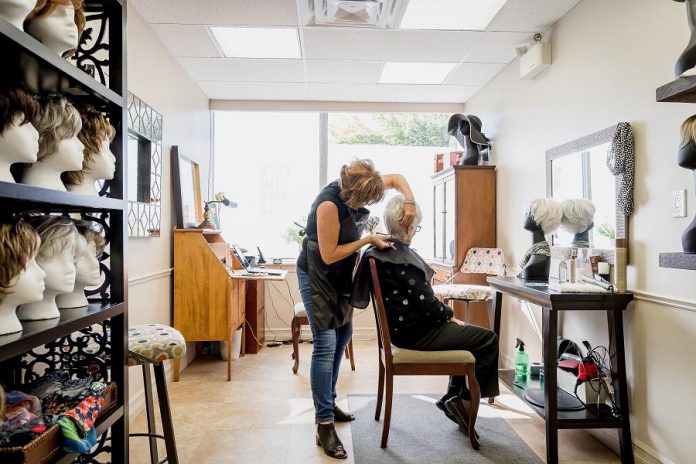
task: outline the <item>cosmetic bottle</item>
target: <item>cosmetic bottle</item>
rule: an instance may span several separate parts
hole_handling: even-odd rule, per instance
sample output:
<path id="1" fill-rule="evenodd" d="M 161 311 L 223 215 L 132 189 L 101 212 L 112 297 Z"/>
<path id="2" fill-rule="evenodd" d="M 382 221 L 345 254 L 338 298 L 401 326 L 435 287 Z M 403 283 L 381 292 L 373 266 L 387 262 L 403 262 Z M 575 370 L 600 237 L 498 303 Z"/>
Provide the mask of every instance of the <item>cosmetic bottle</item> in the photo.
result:
<path id="1" fill-rule="evenodd" d="M 568 282 L 568 265 L 567 261 L 564 257 L 559 265 L 559 283 L 563 284 L 564 283 Z"/>
<path id="2" fill-rule="evenodd" d="M 523 341 L 519 338 L 517 338 L 516 348 L 518 348 L 514 358 L 514 369 L 515 377 L 521 379 L 526 379 L 528 374 L 529 360 L 528 354 L 525 351 L 525 345 Z"/>

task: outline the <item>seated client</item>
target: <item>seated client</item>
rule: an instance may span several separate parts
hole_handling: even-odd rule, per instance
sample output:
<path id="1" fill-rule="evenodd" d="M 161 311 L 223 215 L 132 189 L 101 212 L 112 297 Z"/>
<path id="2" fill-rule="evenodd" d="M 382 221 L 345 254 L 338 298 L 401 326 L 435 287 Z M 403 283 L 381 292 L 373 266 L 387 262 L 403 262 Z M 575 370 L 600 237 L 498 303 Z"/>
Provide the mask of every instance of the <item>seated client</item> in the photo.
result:
<path id="1" fill-rule="evenodd" d="M 368 305 L 371 277 L 368 257 L 375 257 L 392 343 L 397 347 L 422 351 L 468 350 L 476 357 L 475 370 L 482 398 L 499 396 L 498 375 L 498 363 L 499 349 L 497 336 L 490 330 L 463 322 L 455 318 L 452 309 L 436 298 L 430 283 L 434 272 L 427 264 L 410 246 L 413 237 L 420 228 L 421 212 L 418 207 L 416 220 L 406 231 L 398 220 L 403 214 L 404 200 L 403 196 L 396 196 L 388 202 L 384 215 L 384 221 L 394 246 L 383 250 L 371 247 L 366 250 L 355 275 L 352 303 L 355 307 L 364 308 Z M 463 376 L 454 376 L 450 378 L 448 391 L 436 404 L 448 417 L 466 428 L 469 414 L 469 392 Z"/>

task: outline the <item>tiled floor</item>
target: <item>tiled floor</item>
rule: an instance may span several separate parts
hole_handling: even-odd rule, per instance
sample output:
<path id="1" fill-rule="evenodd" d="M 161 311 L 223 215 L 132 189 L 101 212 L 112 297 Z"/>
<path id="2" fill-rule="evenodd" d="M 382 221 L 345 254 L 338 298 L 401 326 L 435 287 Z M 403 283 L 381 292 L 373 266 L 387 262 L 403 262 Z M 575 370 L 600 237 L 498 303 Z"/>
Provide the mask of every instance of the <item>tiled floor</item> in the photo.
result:
<path id="1" fill-rule="evenodd" d="M 300 356 L 301 361 L 298 376 L 291 373 L 290 345 L 262 349 L 259 354 L 247 356 L 233 362 L 233 381 L 226 382 L 226 363 L 219 360 L 199 359 L 182 372 L 181 381 L 171 385 L 169 391 L 173 414 L 180 462 L 194 464 L 239 463 L 267 464 L 294 463 L 302 464 L 338 462 L 325 456 L 314 442 L 313 410 L 309 382 L 309 362 L 312 345 L 302 344 Z M 356 371 L 352 372 L 348 363 L 343 364 L 339 384 L 340 406 L 347 408 L 346 394 L 375 394 L 377 382 L 376 342 L 355 341 Z M 543 421 L 511 394 L 505 392 L 496 403 L 506 420 L 539 456 L 545 457 L 545 436 Z M 559 439 L 561 463 L 620 463 L 617 456 L 586 431 L 561 431 Z M 446 388 L 446 377 L 396 377 L 395 393 L 441 394 Z M 131 462 L 138 464 L 150 463 L 146 439 L 131 439 Z M 338 424 L 339 433 L 349 452 L 349 460 L 340 462 L 353 463 L 349 424 Z M 146 421 L 143 413 L 131 423 L 131 431 L 145 431 Z M 165 451 L 161 445 L 161 457 Z"/>

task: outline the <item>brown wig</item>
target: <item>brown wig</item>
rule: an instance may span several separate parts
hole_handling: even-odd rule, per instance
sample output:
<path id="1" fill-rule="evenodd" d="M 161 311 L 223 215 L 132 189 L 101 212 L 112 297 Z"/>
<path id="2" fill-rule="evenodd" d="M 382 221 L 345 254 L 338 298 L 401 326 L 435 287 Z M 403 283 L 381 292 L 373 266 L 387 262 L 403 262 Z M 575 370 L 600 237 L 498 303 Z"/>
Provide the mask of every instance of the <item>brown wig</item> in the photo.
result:
<path id="1" fill-rule="evenodd" d="M 57 151 L 58 144 L 62 141 L 76 136 L 80 132 L 82 125 L 81 117 L 77 109 L 60 94 L 50 94 L 45 96 L 41 100 L 41 109 L 34 121 L 34 125 L 39 133 L 39 142 L 38 161 L 42 161 L 43 159 Z"/>
<path id="2" fill-rule="evenodd" d="M 62 180 L 67 185 L 77 185 L 81 184 L 84 178 L 84 174 L 88 172 L 88 166 L 100 153 L 102 144 L 105 140 L 112 141 L 116 133 L 115 129 L 102 113 L 91 107 L 81 108 L 82 122 L 82 128 L 78 135 L 79 140 L 84 144 L 84 157 L 81 171 L 70 171 L 62 174 Z"/>
<path id="3" fill-rule="evenodd" d="M 90 221 L 83 221 L 75 221 L 75 225 L 79 234 L 84 238 L 86 244 L 93 244 L 95 247 L 96 257 L 100 258 L 106 246 L 106 241 L 102 234 L 102 228 L 95 223 Z M 85 253 L 85 250 L 77 250 L 81 253 Z"/>
<path id="4" fill-rule="evenodd" d="M 72 5 L 74 9 L 74 21 L 78 30 L 78 44 L 84 30 L 86 23 L 86 19 L 84 13 L 84 0 L 38 0 L 36 5 L 34 8 L 24 20 L 24 29 L 26 30 L 29 23 L 32 19 L 48 16 L 60 5 Z M 76 50 L 72 48 L 62 57 L 67 58 L 73 55 Z"/>
<path id="5" fill-rule="evenodd" d="M 33 122 L 36 118 L 39 111 L 39 105 L 35 98 L 22 90 L 17 88 L 11 89 L 4 89 L 0 91 L 0 136 L 14 122 L 17 117 L 21 117 L 20 125 Z"/>
<path id="6" fill-rule="evenodd" d="M 340 196 L 352 210 L 381 201 L 384 197 L 385 191 L 384 184 L 381 175 L 376 169 L 372 161 L 367 159 L 355 160 L 348 164 L 342 166 L 340 174 L 339 183 L 341 191 Z"/>
<path id="7" fill-rule="evenodd" d="M 6 295 L 10 292 L 6 291 L 11 287 L 13 279 L 26 269 L 27 263 L 38 254 L 40 243 L 39 235 L 28 223 L 21 219 L 16 219 L 0 223 L 0 273 L 0 304 Z"/>

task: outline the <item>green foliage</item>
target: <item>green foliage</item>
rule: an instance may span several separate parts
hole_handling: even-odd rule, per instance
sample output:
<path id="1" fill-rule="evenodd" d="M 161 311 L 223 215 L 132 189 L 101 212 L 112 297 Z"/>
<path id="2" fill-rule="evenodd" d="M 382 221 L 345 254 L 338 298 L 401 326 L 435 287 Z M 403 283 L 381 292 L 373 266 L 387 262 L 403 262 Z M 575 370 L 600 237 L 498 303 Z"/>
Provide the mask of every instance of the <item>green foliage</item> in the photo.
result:
<path id="1" fill-rule="evenodd" d="M 283 237 L 287 243 L 296 243 L 301 245 L 303 241 L 303 237 L 299 235 L 300 229 L 299 227 L 293 224 L 293 225 L 287 228 L 285 234 L 284 232 Z"/>
<path id="2" fill-rule="evenodd" d="M 615 239 L 616 237 L 616 231 L 614 226 L 610 223 L 605 223 L 601 225 L 597 228 L 597 232 L 601 235 L 602 235 L 610 239 Z"/>
<path id="3" fill-rule="evenodd" d="M 448 146 L 449 138 L 446 132 L 447 122 L 450 115 L 439 113 L 375 113 L 367 117 L 361 117 L 354 115 L 348 121 L 344 119 L 329 128 L 331 144 L 369 144 L 411 146 Z"/>

